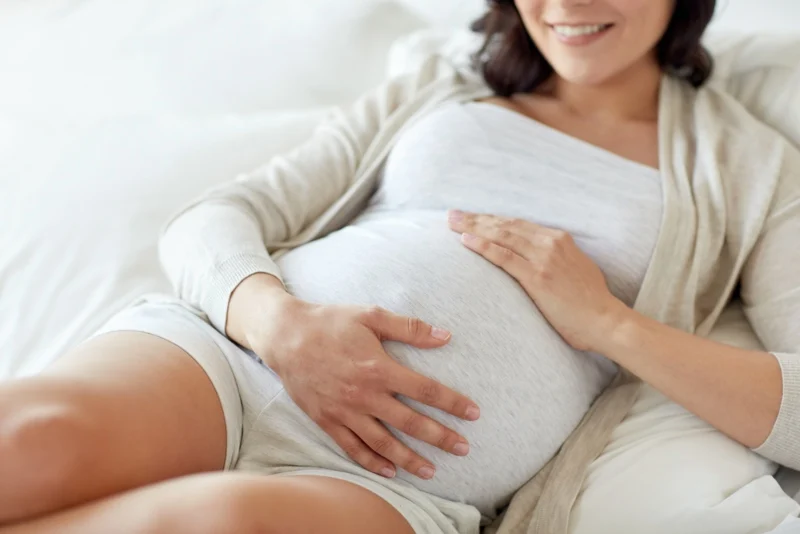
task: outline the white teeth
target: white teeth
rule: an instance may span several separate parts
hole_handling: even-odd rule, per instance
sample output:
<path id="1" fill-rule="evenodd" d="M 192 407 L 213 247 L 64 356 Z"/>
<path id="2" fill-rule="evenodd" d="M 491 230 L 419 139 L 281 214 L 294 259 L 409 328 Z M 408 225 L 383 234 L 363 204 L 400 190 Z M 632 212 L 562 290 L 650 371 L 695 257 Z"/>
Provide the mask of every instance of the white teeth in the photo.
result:
<path id="1" fill-rule="evenodd" d="M 597 25 L 575 26 L 556 25 L 552 28 L 559 34 L 566 37 L 574 37 L 595 34 L 607 28 L 607 25 Z"/>

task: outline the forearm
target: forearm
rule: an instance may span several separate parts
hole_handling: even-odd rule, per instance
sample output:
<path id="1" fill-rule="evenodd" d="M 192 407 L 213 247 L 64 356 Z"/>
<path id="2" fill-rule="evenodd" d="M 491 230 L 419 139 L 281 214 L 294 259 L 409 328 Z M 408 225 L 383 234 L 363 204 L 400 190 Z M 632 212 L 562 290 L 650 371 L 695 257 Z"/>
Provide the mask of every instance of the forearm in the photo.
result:
<path id="1" fill-rule="evenodd" d="M 246 211 L 228 203 L 206 202 L 197 205 L 183 212 L 166 227 L 159 242 L 159 250 L 162 266 L 178 296 L 207 314 L 211 323 L 221 332 L 225 328 L 227 311 L 230 297 L 236 287 L 247 277 L 258 272 L 280 275 L 278 267 L 271 259 L 257 224 Z"/>
<path id="2" fill-rule="evenodd" d="M 256 333 L 255 330 L 259 328 L 259 324 L 254 324 L 252 318 L 268 317 L 278 312 L 278 308 L 288 302 L 291 297 L 280 280 L 274 276 L 264 273 L 256 273 L 243 280 L 233 292 L 229 301 L 225 332 L 228 337 L 240 345 L 250 350 L 254 350 L 249 338 Z"/>
<path id="3" fill-rule="evenodd" d="M 619 315 L 611 334 L 601 341 L 597 351 L 603 354 L 735 440 L 751 448 L 760 447 L 769 436 L 780 410 L 783 389 L 781 368 L 774 356 L 769 353 L 742 349 L 725 345 L 669 327 L 626 308 Z"/>

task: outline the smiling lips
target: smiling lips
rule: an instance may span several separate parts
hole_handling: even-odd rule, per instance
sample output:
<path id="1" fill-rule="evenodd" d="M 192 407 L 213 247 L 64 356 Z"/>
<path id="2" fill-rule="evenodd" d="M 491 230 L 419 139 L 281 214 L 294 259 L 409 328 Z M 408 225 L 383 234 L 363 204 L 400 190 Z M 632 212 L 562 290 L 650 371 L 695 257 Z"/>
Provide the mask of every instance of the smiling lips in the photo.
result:
<path id="1" fill-rule="evenodd" d="M 555 24 L 550 26 L 560 41 L 566 44 L 573 45 L 585 45 L 593 42 L 605 35 L 613 26 L 613 24 L 570 25 Z"/>

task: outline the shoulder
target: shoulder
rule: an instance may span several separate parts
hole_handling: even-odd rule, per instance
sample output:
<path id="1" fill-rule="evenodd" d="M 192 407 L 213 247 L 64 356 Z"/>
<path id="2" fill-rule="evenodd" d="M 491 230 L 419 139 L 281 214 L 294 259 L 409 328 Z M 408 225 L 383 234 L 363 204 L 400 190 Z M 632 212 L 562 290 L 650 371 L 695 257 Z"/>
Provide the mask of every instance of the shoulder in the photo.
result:
<path id="1" fill-rule="evenodd" d="M 724 134 L 731 143 L 741 143 L 750 145 L 753 150 L 762 148 L 766 145 L 781 144 L 788 142 L 782 135 L 750 112 L 745 105 L 724 89 L 718 86 L 709 84 L 697 89 L 692 88 L 687 86 L 683 94 L 691 103 L 694 121 L 698 122 L 702 121 L 703 125 L 718 129 Z"/>
<path id="2" fill-rule="evenodd" d="M 784 184 L 788 182 L 800 183 L 800 150 L 784 134 L 751 113 L 747 107 L 728 92 L 718 87 L 710 86 L 698 90 L 698 104 L 701 119 L 718 120 L 722 134 L 730 145 L 738 154 L 729 153 L 731 159 L 728 168 L 734 165 L 742 165 L 745 160 L 750 164 L 745 166 L 760 174 L 759 178 L 769 181 L 769 176 L 763 175 L 774 171 L 776 183 Z"/>
<path id="3" fill-rule="evenodd" d="M 711 165 L 730 184 L 738 178 L 750 182 L 758 172 L 762 186 L 776 180 L 783 174 L 787 158 L 792 159 L 796 149 L 782 134 L 755 116 L 736 98 L 718 86 L 708 85 L 696 89 L 683 82 L 674 80 L 667 85 L 669 94 L 664 109 L 673 125 L 673 138 L 683 138 L 691 142 L 696 161 Z"/>

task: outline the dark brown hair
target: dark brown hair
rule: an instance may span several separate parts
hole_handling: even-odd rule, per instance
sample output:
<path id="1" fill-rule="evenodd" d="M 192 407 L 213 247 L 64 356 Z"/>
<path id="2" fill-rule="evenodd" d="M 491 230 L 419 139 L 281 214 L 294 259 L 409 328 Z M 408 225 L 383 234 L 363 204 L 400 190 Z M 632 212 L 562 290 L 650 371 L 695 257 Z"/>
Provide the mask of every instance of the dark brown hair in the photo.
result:
<path id="1" fill-rule="evenodd" d="M 507 97 L 517 93 L 527 93 L 535 90 L 552 76 L 554 70 L 534 43 L 522 21 L 520 14 L 513 0 L 489 0 L 489 11 L 472 24 L 472 30 L 486 35 L 483 47 L 474 56 L 475 66 L 482 74 L 486 82 L 498 95 Z M 697 87 L 702 86 L 712 73 L 713 63 L 711 56 L 701 43 L 702 36 L 712 17 L 717 0 L 675 0 L 675 10 L 667 29 L 657 46 L 657 58 L 663 70 Z"/>

